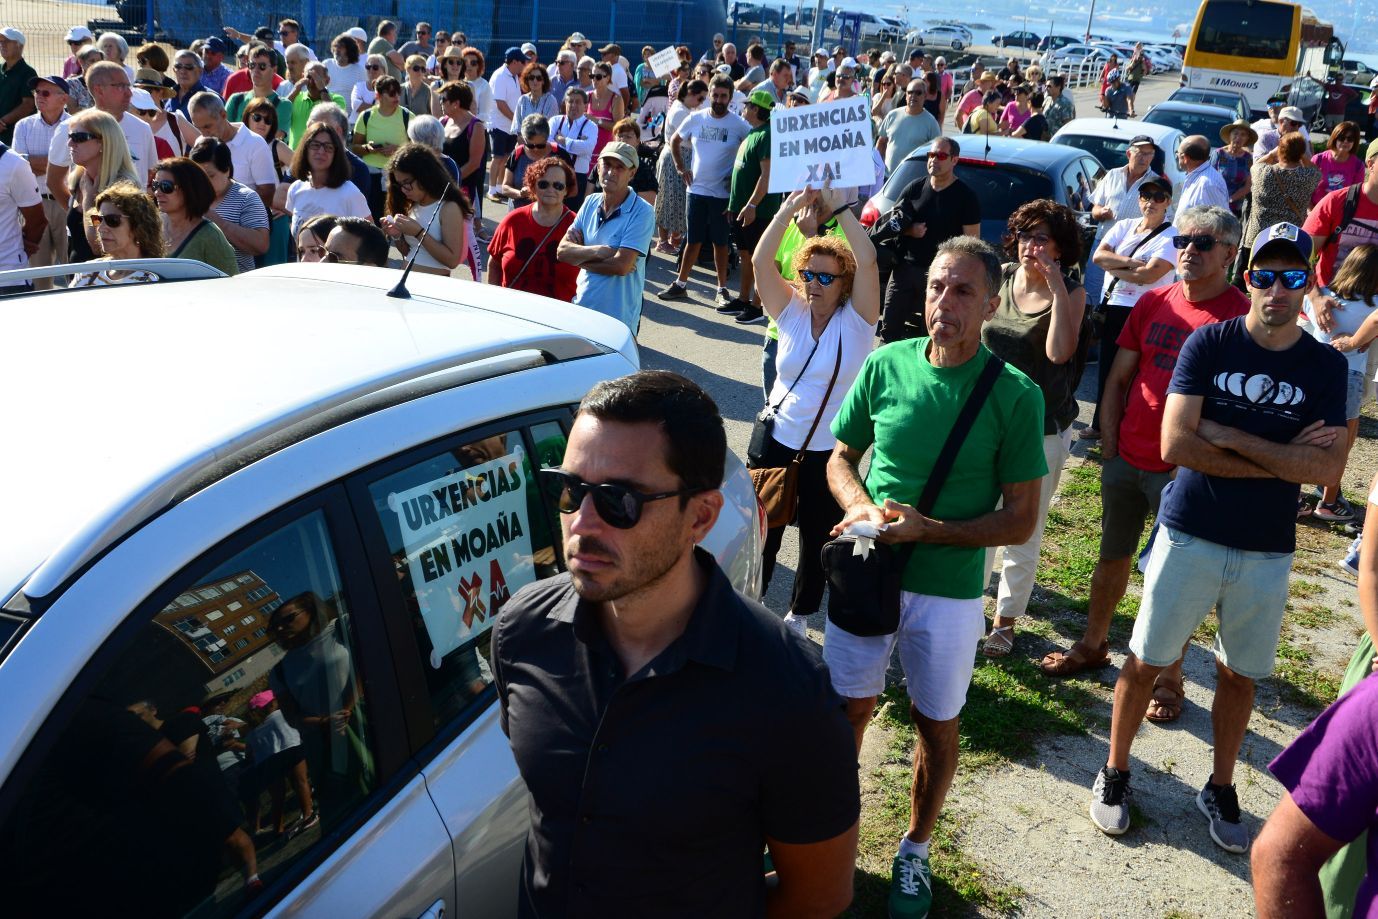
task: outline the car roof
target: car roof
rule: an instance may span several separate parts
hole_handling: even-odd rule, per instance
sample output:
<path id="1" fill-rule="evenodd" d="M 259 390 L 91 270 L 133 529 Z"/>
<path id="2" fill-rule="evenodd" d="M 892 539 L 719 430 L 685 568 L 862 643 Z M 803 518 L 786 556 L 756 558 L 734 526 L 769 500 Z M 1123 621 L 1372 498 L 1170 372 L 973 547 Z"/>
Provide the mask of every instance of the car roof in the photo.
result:
<path id="1" fill-rule="evenodd" d="M 1135 120 L 1115 119 L 1099 117 L 1075 118 L 1067 123 L 1054 135 L 1077 134 L 1101 137 L 1123 138 L 1126 142 L 1134 136 L 1146 135 L 1158 142 L 1171 138 L 1175 134 L 1181 134 L 1180 129 L 1172 126 L 1160 125 Z"/>
<path id="2" fill-rule="evenodd" d="M 0 602 L 22 584 L 29 598 L 42 597 L 144 520 L 237 467 L 332 424 L 408 397 L 475 379 L 536 365 L 619 351 L 636 364 L 635 344 L 623 323 L 590 310 L 530 294 L 431 275 L 411 274 L 408 300 L 387 295 L 400 276 L 397 270 L 330 264 L 289 264 L 227 278 L 56 291 L 29 295 L 0 312 L 0 338 L 12 344 L 0 368 L 0 386 L 9 395 L 0 414 L 12 439 L 0 484 L 7 525 L 0 529 Z"/>
<path id="3" fill-rule="evenodd" d="M 1210 103 L 1201 103 L 1170 99 L 1156 104 L 1149 109 L 1150 113 L 1157 110 L 1172 112 L 1183 112 L 1204 115 L 1214 115 L 1222 117 L 1233 118 L 1235 114 L 1234 110 L 1228 107 Z"/>
<path id="4" fill-rule="evenodd" d="M 988 160 L 1002 165 L 1006 164 L 1041 170 L 1064 166 L 1072 161 L 1090 155 L 1076 148 L 1020 138 L 990 136 L 988 152 L 982 135 L 961 134 L 949 136 L 961 146 L 960 161 L 977 161 Z M 904 160 L 923 159 L 931 148 L 931 143 L 920 147 L 906 156 Z"/>

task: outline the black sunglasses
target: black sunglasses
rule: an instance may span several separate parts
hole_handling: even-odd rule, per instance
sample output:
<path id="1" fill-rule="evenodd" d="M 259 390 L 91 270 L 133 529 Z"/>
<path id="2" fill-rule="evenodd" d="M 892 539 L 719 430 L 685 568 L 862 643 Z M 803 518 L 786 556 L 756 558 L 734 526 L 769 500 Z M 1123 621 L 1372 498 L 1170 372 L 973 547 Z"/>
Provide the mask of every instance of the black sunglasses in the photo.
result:
<path id="1" fill-rule="evenodd" d="M 172 180 L 154 180 L 150 185 L 150 189 L 165 194 L 170 194 L 177 189 L 177 185 Z"/>
<path id="2" fill-rule="evenodd" d="M 638 523 L 645 503 L 669 498 L 696 494 L 706 489 L 688 488 L 653 494 L 640 493 L 624 486 L 611 483 L 590 483 L 559 469 L 542 469 L 540 473 L 545 488 L 558 502 L 558 509 L 563 514 L 572 514 L 582 506 L 585 497 L 591 495 L 598 515 L 609 525 L 618 529 L 631 529 Z"/>
<path id="3" fill-rule="evenodd" d="M 554 190 L 563 191 L 566 189 L 566 184 L 562 182 L 545 180 L 537 180 L 536 184 L 538 189 L 544 190 L 553 188 Z"/>
<path id="4" fill-rule="evenodd" d="M 251 66 L 261 72 L 269 70 L 272 65 L 267 62 L 254 62 Z"/>
<path id="5" fill-rule="evenodd" d="M 1173 237 L 1173 246 L 1179 250 L 1186 250 L 1191 244 L 1195 243 L 1197 250 L 1203 252 L 1208 252 L 1215 246 L 1216 242 L 1215 238 L 1207 234 L 1190 235 L 1180 234 Z"/>
<path id="6" fill-rule="evenodd" d="M 68 143 L 73 145 L 83 143 L 95 139 L 99 139 L 99 135 L 93 133 L 77 131 L 69 133 Z"/>
<path id="7" fill-rule="evenodd" d="M 1141 198 L 1147 200 L 1160 203 L 1170 200 L 1170 194 L 1160 191 L 1143 190 L 1139 193 Z"/>
<path id="8" fill-rule="evenodd" d="M 127 218 L 122 214 L 119 213 L 106 215 L 98 213 L 89 214 L 90 221 L 93 227 L 98 227 L 104 224 L 112 228 L 117 229 L 122 226 Z"/>
<path id="9" fill-rule="evenodd" d="M 1292 269 L 1284 270 L 1262 269 L 1250 269 L 1246 274 L 1246 278 L 1250 286 L 1256 289 L 1265 290 L 1270 289 L 1280 277 L 1283 287 L 1288 290 L 1299 290 L 1307 285 L 1310 274 L 1309 269 Z"/>

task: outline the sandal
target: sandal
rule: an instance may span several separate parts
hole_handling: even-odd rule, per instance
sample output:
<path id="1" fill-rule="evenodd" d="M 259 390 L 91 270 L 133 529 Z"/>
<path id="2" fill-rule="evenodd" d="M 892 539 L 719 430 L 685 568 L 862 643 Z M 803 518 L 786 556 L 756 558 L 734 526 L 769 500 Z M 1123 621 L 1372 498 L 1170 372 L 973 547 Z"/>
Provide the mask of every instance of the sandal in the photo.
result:
<path id="1" fill-rule="evenodd" d="M 1180 717 L 1185 701 L 1185 697 L 1182 681 L 1164 677 L 1160 675 L 1155 682 L 1151 701 L 1146 714 L 1147 719 L 1156 723 L 1168 723 L 1176 721 Z"/>
<path id="2" fill-rule="evenodd" d="M 1066 652 L 1058 651 L 1051 652 L 1042 659 L 1040 667 L 1044 674 L 1055 677 L 1068 677 L 1086 670 L 1099 669 L 1109 665 L 1108 641 L 1103 641 L 1093 652 L 1079 641 L 1073 644 Z"/>
<path id="3" fill-rule="evenodd" d="M 1014 625 L 993 628 L 982 644 L 982 651 L 985 656 L 993 658 L 1005 657 L 1012 651 L 1014 644 Z"/>

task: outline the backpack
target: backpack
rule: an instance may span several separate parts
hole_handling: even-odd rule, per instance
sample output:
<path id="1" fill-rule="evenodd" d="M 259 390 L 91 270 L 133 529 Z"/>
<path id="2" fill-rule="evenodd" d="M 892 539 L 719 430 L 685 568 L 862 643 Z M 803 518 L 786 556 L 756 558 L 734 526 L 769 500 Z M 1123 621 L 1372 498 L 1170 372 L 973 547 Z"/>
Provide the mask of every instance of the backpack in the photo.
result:
<path id="1" fill-rule="evenodd" d="M 357 130 L 361 131 L 367 138 L 367 127 L 369 116 L 374 109 L 371 107 L 361 114 L 359 120 Z M 399 105 L 399 110 L 402 114 L 404 131 L 408 128 L 412 114 L 410 110 L 403 106 Z"/>
<path id="2" fill-rule="evenodd" d="M 1324 250 L 1333 244 L 1337 244 L 1344 231 L 1354 220 L 1358 208 L 1359 196 L 1362 192 L 1362 182 L 1353 184 L 1347 188 L 1342 208 L 1341 220 L 1336 227 L 1315 250 L 1317 257 Z"/>

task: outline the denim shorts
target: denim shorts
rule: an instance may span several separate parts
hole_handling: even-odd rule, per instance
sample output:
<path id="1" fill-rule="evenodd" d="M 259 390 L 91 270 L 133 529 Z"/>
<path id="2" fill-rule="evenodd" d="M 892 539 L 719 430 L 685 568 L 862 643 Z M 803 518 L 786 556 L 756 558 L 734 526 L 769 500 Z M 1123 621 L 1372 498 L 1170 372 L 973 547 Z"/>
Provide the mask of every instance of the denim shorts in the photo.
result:
<path id="1" fill-rule="evenodd" d="M 1360 416 L 1366 380 L 1365 374 L 1355 371 L 1349 371 L 1347 378 L 1346 411 L 1346 420 L 1356 419 Z"/>
<path id="2" fill-rule="evenodd" d="M 1165 667 L 1177 661 L 1184 644 L 1214 607 L 1219 619 L 1213 650 L 1220 662 L 1239 675 L 1257 680 L 1272 673 L 1287 596 L 1293 553 L 1238 550 L 1196 537 L 1160 523 L 1145 578 L 1144 595 L 1128 647 L 1139 659 L 1152 666 Z"/>

